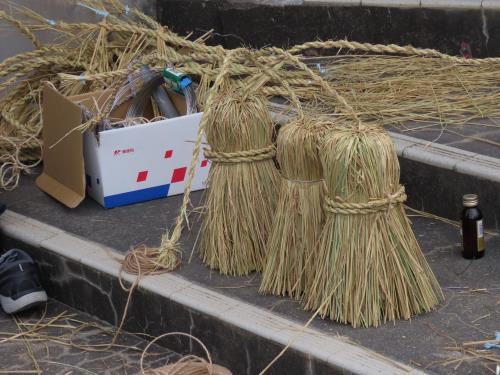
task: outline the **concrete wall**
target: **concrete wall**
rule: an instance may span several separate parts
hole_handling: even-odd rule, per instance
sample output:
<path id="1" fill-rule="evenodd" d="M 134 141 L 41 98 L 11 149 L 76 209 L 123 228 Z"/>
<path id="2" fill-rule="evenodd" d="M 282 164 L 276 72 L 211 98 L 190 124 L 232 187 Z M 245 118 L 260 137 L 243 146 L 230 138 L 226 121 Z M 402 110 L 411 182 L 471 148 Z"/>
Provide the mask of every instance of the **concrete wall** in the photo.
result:
<path id="1" fill-rule="evenodd" d="M 416 0 L 415 6 L 403 6 L 404 0 L 371 0 L 368 7 L 368 0 L 363 0 L 364 7 L 359 0 L 256 0 L 158 0 L 157 14 L 160 21 L 180 34 L 185 34 L 192 31 L 200 34 L 209 29 L 215 29 L 215 37 L 211 42 L 233 48 L 242 44 L 258 47 L 269 45 L 284 47 L 319 39 L 347 39 L 362 42 L 388 44 L 411 45 L 422 48 L 433 48 L 452 55 L 460 55 L 461 51 L 469 48 L 473 57 L 500 56 L 500 8 L 494 8 L 500 1 L 484 3 L 485 7 L 481 8 L 481 0 L 462 0 L 462 7 L 458 6 L 458 0 L 433 0 L 433 4 L 423 0 Z"/>
<path id="2" fill-rule="evenodd" d="M 122 0 L 131 5 L 137 5 L 148 14 L 157 15 L 160 21 L 182 35 L 192 31 L 200 35 L 207 30 L 214 28 L 217 34 L 211 42 L 229 47 L 236 47 L 242 44 L 258 47 L 271 44 L 285 47 L 291 45 L 317 39 L 334 39 L 345 38 L 362 42 L 408 44 L 424 48 L 433 48 L 452 54 L 459 54 L 462 41 L 468 44 L 474 57 L 500 56 L 500 0 Z M 48 18 L 57 20 L 98 22 L 101 18 L 88 10 L 76 5 L 77 0 L 13 0 L 14 4 L 31 8 Z M 12 55 L 32 48 L 31 42 L 17 30 L 0 21 L 0 60 Z M 41 40 L 50 40 L 55 36 L 48 33 L 40 33 Z M 0 0 L 0 9 L 10 12 L 9 6 Z"/>
<path id="3" fill-rule="evenodd" d="M 277 6 L 292 5 L 318 5 L 341 6 L 370 6 L 406 8 L 439 9 L 475 9 L 496 10 L 500 10 L 500 0 L 229 0 L 230 3 L 237 4 L 253 4 Z"/>

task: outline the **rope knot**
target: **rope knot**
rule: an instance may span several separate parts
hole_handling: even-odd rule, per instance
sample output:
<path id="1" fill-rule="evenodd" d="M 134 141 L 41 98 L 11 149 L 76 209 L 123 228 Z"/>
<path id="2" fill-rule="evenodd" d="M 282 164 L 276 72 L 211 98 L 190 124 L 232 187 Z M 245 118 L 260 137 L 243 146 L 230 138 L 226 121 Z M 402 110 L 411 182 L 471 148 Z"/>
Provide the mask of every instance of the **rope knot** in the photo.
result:
<path id="1" fill-rule="evenodd" d="M 205 158 L 206 158 L 216 163 L 234 164 L 237 163 L 246 163 L 266 160 L 271 159 L 275 156 L 276 152 L 274 144 L 260 149 L 247 150 L 245 151 L 227 152 L 216 152 L 211 150 L 205 149 L 204 152 Z"/>
<path id="2" fill-rule="evenodd" d="M 388 211 L 395 207 L 396 205 L 401 204 L 406 201 L 407 197 L 405 193 L 405 188 L 400 185 L 398 189 L 393 193 L 387 193 L 386 198 L 372 199 L 367 202 L 362 203 L 346 202 L 340 197 L 336 197 L 333 199 L 328 197 L 326 198 L 324 207 L 326 211 L 337 214 L 352 215 L 366 215 L 384 211 Z"/>

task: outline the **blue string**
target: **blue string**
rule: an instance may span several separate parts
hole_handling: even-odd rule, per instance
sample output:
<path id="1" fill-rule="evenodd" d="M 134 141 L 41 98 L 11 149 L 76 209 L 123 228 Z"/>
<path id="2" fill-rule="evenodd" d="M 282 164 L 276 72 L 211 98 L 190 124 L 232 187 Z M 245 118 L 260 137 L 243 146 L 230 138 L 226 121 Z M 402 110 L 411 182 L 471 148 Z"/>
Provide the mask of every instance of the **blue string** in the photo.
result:
<path id="1" fill-rule="evenodd" d="M 500 349 L 500 344 L 486 343 L 484 344 L 484 348 L 489 349 Z"/>
<path id="2" fill-rule="evenodd" d="M 77 5 L 88 9 L 92 11 L 96 14 L 100 16 L 105 17 L 109 16 L 109 12 L 108 12 L 104 10 L 94 8 L 80 2 L 78 2 Z"/>
<path id="3" fill-rule="evenodd" d="M 320 74 L 324 74 L 326 73 L 326 69 L 322 67 L 320 63 L 317 63 L 316 66 Z"/>
<path id="4" fill-rule="evenodd" d="M 500 344 L 489 343 L 485 343 L 484 346 L 484 348 L 489 349 L 500 349 Z M 496 332 L 495 336 L 495 340 L 500 340 L 500 332 Z"/>
<path id="5" fill-rule="evenodd" d="M 85 84 L 86 82 L 85 73 L 81 73 L 79 77 L 80 77 L 79 80 L 81 84 Z"/>
<path id="6" fill-rule="evenodd" d="M 130 11 L 130 9 L 128 5 L 125 5 L 125 15 L 128 16 Z"/>
<path id="7" fill-rule="evenodd" d="M 53 26 L 55 26 L 57 22 L 55 20 L 51 19 L 45 19 L 47 23 Z"/>

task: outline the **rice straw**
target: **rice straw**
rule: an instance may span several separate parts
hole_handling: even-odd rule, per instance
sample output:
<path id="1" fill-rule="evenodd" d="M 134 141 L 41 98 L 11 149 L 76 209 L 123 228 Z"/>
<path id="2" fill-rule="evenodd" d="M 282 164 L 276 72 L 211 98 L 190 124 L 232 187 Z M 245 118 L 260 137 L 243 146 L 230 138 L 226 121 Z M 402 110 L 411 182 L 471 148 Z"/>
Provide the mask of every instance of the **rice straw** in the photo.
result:
<path id="1" fill-rule="evenodd" d="M 254 270 L 262 271 L 266 256 L 266 244 L 271 226 L 279 183 L 279 176 L 272 160 L 275 152 L 272 140 L 274 125 L 267 108 L 267 102 L 264 96 L 256 91 L 245 91 L 229 82 L 220 87 L 212 104 L 212 116 L 207 119 L 206 138 L 211 149 L 204 153 L 212 162 L 208 183 L 206 203 L 207 211 L 203 221 L 200 253 L 204 263 L 224 274 L 237 275 L 245 275 Z"/>
<path id="2" fill-rule="evenodd" d="M 318 150 L 318 139 L 321 130 L 328 125 L 328 121 L 311 118 L 300 118 L 287 124 L 280 129 L 277 139 L 277 160 L 279 164 L 282 180 L 280 193 L 267 250 L 268 254 L 260 288 L 260 292 L 278 295 L 286 295 L 296 298 L 300 298 L 309 285 L 316 271 L 314 263 L 317 258 L 318 237 L 324 221 L 323 202 L 325 189 L 322 168 Z"/>
<path id="3" fill-rule="evenodd" d="M 322 143 L 321 155 L 328 193 L 325 203 L 327 214 L 326 224 L 321 235 L 316 277 L 311 292 L 311 307 L 320 306 L 330 291 L 336 288 L 336 292 L 319 314 L 342 323 L 349 323 L 354 327 L 376 327 L 385 322 L 397 319 L 410 319 L 413 315 L 433 310 L 443 297 L 438 283 L 425 259 L 413 233 L 402 203 L 406 198 L 403 187 L 399 185 L 399 163 L 390 137 L 380 127 L 364 125 L 360 127 L 339 129 L 329 132 Z"/>

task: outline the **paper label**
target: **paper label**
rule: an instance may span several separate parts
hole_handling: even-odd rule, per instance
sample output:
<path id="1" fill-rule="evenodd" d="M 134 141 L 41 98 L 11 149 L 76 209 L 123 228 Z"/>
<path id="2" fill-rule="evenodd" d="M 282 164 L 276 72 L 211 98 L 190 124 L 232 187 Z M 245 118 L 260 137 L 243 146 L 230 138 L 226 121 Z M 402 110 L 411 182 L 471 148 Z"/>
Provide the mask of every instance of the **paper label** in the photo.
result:
<path id="1" fill-rule="evenodd" d="M 477 251 L 480 252 L 485 250 L 484 231 L 483 225 L 483 221 L 482 220 L 478 220 L 477 223 Z"/>

